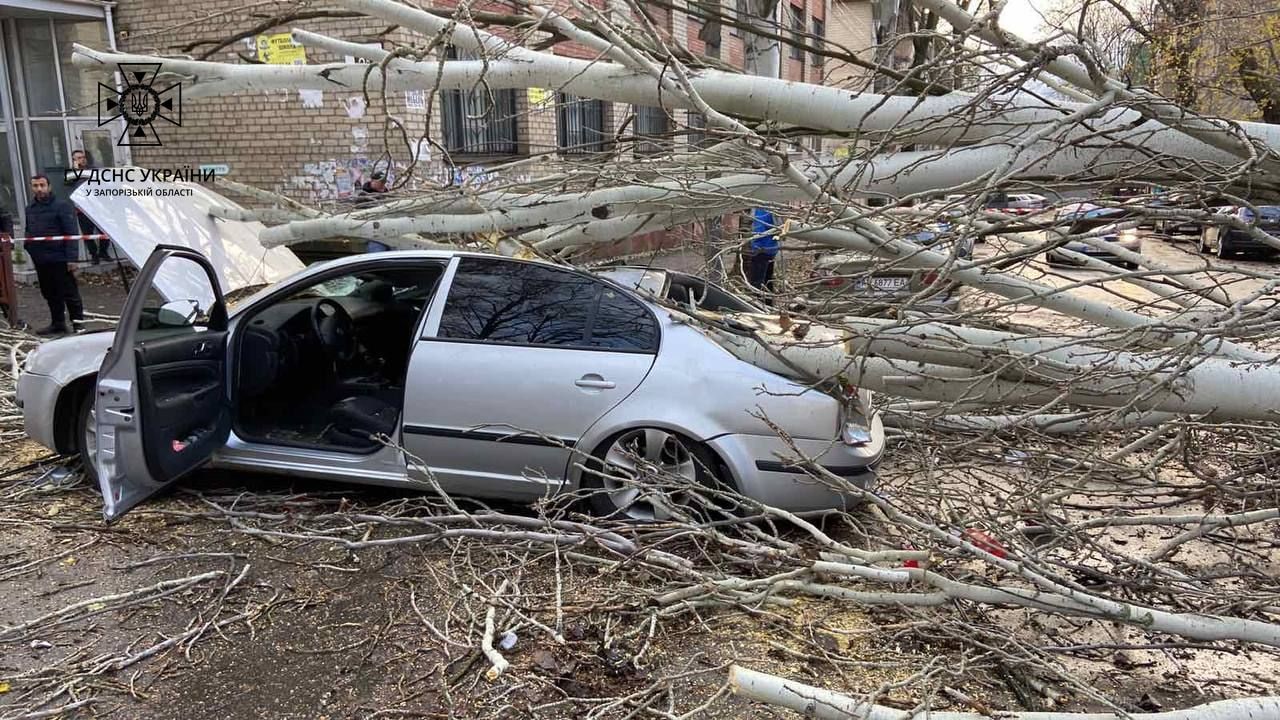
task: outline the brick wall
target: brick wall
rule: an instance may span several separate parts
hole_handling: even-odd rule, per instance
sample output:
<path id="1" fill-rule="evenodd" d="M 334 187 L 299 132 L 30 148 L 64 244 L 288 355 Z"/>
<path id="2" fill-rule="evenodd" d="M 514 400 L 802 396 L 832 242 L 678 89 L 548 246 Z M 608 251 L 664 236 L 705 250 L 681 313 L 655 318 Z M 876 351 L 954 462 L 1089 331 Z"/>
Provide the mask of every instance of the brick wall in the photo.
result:
<path id="1" fill-rule="evenodd" d="M 407 106 L 404 93 L 381 98 L 374 87 L 368 109 L 357 93 L 244 92 L 233 96 L 207 99 L 185 98 L 182 127 L 161 128 L 164 147 L 134 149 L 134 164 L 149 167 L 179 167 L 212 164 L 228 166 L 230 179 L 273 190 L 321 207 L 342 204 L 341 195 L 361 182 L 372 167 L 384 168 L 393 157 L 393 174 L 414 156 L 398 133 L 386 131 L 381 106 L 403 121 L 405 131 L 415 142 L 427 128 L 427 112 Z M 115 9 L 119 48 L 129 52 L 192 55 L 207 48 L 191 44 L 220 37 L 261 24 L 262 19 L 296 9 L 291 3 L 246 6 L 239 0 L 124 0 Z M 520 149 L 523 154 L 554 153 L 557 149 L 557 113 L 553 104 L 536 105 L 529 102 L 537 93 L 516 91 Z M 295 26 L 356 43 L 381 43 L 385 48 L 408 39 L 401 30 L 382 36 L 388 28 L 378 21 L 347 18 L 321 18 L 289 23 L 265 32 L 282 33 Z M 666 37 L 682 39 L 694 52 L 705 53 L 706 45 L 697 35 L 702 24 L 682 13 L 646 6 Z M 420 154 L 415 174 L 425 181 L 446 182 L 449 173 L 437 150 Z M 721 30 L 721 59 L 736 66 L 742 65 L 743 43 L 739 33 L 724 25 Z M 207 59 L 243 63 L 257 55 L 254 48 L 242 40 L 217 51 Z M 812 80 L 819 78 L 810 56 L 792 62 L 784 49 L 786 78 L 800 79 L 802 71 Z M 606 128 L 616 132 L 632 113 L 631 106 L 615 105 L 605 110 Z M 812 31 L 812 18 L 826 19 L 825 0 L 796 0 L 805 3 L 805 28 Z M 440 100 L 429 101 L 431 138 L 442 141 Z M 343 60 L 308 47 L 306 53 L 308 65 Z M 563 43 L 555 52 L 577 57 L 594 57 L 593 51 Z M 688 127 L 688 112 L 672 112 L 672 128 L 682 134 Z M 662 234 L 634 239 L 631 248 L 664 240 Z M 456 163 L 483 162 L 482 158 L 455 157 Z M 735 0 L 721 0 L 726 12 L 733 12 Z M 688 149 L 681 138 L 676 147 Z"/>

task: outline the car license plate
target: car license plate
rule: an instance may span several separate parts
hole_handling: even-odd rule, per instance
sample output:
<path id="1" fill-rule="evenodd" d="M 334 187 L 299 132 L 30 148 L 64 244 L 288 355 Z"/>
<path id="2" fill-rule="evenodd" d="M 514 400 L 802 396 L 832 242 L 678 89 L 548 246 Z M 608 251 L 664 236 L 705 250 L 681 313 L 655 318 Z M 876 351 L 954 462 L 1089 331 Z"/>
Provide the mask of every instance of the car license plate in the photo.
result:
<path id="1" fill-rule="evenodd" d="M 893 292 L 905 288 L 909 279 L 905 277 L 872 277 L 868 279 L 860 279 L 855 282 L 855 288 L 860 290 L 869 289 L 878 292 Z"/>

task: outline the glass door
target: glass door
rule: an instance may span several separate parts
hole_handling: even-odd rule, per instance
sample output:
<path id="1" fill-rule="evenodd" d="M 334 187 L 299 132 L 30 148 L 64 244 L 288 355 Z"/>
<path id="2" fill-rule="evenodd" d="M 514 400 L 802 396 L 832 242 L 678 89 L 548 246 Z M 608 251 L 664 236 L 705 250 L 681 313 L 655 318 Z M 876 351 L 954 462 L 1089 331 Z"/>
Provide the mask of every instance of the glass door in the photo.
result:
<path id="1" fill-rule="evenodd" d="M 124 158 L 117 158 L 115 154 L 117 149 L 115 144 L 121 129 L 113 123 L 99 128 L 95 121 L 78 121 L 67 121 L 71 149 L 76 150 L 83 149 L 88 153 L 91 167 L 111 167 L 125 164 Z"/>

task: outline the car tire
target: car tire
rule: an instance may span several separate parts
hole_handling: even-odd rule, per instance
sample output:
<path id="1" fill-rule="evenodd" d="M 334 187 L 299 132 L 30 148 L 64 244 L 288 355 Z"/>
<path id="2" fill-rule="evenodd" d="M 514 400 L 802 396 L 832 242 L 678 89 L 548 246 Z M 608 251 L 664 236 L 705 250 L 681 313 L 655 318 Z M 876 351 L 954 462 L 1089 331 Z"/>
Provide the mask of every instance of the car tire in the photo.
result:
<path id="1" fill-rule="evenodd" d="M 671 512 L 651 494 L 644 492 L 644 469 L 638 482 L 623 480 L 623 476 L 634 476 L 638 464 L 629 458 L 636 456 L 696 488 L 731 490 L 732 486 L 715 454 L 704 445 L 669 430 L 649 427 L 627 429 L 611 435 L 593 452 L 584 469 L 580 484 L 593 514 L 601 517 L 639 522 L 658 522 L 671 518 Z M 678 489 L 662 497 L 681 505 L 683 510 L 697 516 L 712 508 L 684 506 L 687 499 Z"/>
<path id="2" fill-rule="evenodd" d="M 1226 259 L 1235 254 L 1231 248 L 1226 238 L 1220 235 L 1216 251 L 1216 256 L 1220 259 Z"/>
<path id="3" fill-rule="evenodd" d="M 96 456 L 97 441 L 94 408 L 96 402 L 92 384 L 79 401 L 73 435 L 75 452 L 87 482 L 93 491 L 100 491 L 99 479 L 94 460 Z"/>

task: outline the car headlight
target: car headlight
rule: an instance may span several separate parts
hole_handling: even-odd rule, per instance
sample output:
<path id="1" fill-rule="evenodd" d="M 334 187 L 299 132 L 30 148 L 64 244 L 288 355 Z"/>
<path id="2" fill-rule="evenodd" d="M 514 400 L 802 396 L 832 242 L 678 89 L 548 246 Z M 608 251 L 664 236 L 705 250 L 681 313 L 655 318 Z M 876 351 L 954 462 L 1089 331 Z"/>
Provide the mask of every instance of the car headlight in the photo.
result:
<path id="1" fill-rule="evenodd" d="M 859 423 L 853 422 L 845 422 L 842 429 L 841 435 L 841 439 L 844 444 L 852 446 L 859 446 L 869 444 L 872 440 L 872 435 L 870 429 Z"/>

